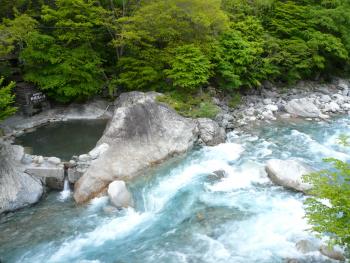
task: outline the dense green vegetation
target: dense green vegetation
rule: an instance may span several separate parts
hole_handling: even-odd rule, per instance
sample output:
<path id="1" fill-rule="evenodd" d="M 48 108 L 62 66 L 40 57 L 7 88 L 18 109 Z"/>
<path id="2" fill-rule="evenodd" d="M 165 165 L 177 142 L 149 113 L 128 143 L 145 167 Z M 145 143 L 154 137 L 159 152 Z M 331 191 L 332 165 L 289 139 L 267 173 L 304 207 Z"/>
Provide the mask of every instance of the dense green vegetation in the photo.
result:
<path id="1" fill-rule="evenodd" d="M 305 181 L 310 183 L 315 187 L 310 191 L 311 197 L 307 198 L 306 205 L 307 218 L 312 227 L 312 231 L 329 236 L 331 244 L 338 244 L 344 246 L 349 254 L 350 250 L 350 231 L 349 227 L 350 215 L 348 211 L 350 210 L 350 183 L 350 164 L 336 159 L 326 159 L 325 161 L 333 164 L 333 168 L 328 170 L 323 170 L 319 172 L 304 176 Z"/>
<path id="2" fill-rule="evenodd" d="M 332 164 L 332 168 L 302 176 L 304 181 L 313 185 L 313 187 L 308 194 L 312 195 L 306 200 L 306 216 L 309 222 L 312 226 L 312 230 L 318 233 L 329 237 L 330 245 L 338 244 L 344 247 L 348 256 L 350 253 L 350 230 L 348 226 L 350 221 L 350 214 L 347 212 L 350 211 L 350 202 L 349 198 L 350 194 L 350 164 L 346 162 L 332 158 L 324 159 L 324 162 Z M 346 135 L 342 135 L 338 137 L 339 144 L 345 147 L 349 147 L 350 145 L 349 141 L 350 137 Z"/>
<path id="3" fill-rule="evenodd" d="M 16 108 L 12 106 L 12 105 L 14 101 L 14 96 L 11 92 L 15 85 L 15 83 L 13 82 L 9 83 L 8 85 L 4 86 L 3 85 L 4 78 L 0 78 L 0 121 L 13 114 L 16 110 Z"/>
<path id="4" fill-rule="evenodd" d="M 65 102 L 88 99 L 105 88 L 111 90 L 152 90 L 195 94 L 209 84 L 224 92 L 234 94 L 240 88 L 259 87 L 264 80 L 288 83 L 292 83 L 300 79 L 327 77 L 336 74 L 344 74 L 349 72 L 350 33 L 350 2 L 346 0 L 298 0 L 288 1 L 266 0 L 110 0 L 100 1 L 96 0 L 3 0 L 0 9 L 0 42 L 1 70 L 5 76 L 6 56 L 18 57 L 24 79 L 35 84 L 52 98 L 58 101 Z"/>

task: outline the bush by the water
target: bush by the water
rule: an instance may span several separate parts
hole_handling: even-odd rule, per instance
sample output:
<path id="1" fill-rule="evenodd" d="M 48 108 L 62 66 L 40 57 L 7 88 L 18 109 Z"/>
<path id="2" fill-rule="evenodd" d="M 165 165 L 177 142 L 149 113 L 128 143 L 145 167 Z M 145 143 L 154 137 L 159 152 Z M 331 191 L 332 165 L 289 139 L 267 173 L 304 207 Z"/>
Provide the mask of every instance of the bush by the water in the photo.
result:
<path id="1" fill-rule="evenodd" d="M 157 99 L 160 102 L 166 103 L 180 114 L 186 117 L 197 118 L 214 118 L 217 114 L 219 112 L 219 108 L 212 102 L 212 98 L 208 94 L 204 93 L 196 95 L 191 95 L 183 93 L 177 92 L 169 92 L 164 95 L 158 96 Z"/>

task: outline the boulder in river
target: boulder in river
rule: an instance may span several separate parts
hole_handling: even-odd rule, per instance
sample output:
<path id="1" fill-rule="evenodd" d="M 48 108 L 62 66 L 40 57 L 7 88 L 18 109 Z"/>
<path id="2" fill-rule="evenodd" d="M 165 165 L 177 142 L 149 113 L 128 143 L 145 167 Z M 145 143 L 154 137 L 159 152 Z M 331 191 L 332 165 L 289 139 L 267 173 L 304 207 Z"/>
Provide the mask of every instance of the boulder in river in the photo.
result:
<path id="1" fill-rule="evenodd" d="M 225 142 L 226 136 L 225 130 L 221 127 L 214 121 L 210 119 L 206 118 L 200 118 L 198 119 L 197 119 L 199 131 L 199 137 L 205 145 L 212 146 Z"/>
<path id="2" fill-rule="evenodd" d="M 342 252 L 340 251 L 325 245 L 322 245 L 319 250 L 321 254 L 332 259 L 340 261 L 345 261 L 345 258 Z"/>
<path id="3" fill-rule="evenodd" d="M 118 208 L 125 208 L 133 205 L 132 197 L 130 193 L 126 187 L 126 185 L 124 181 L 120 181 L 116 180 L 109 184 L 108 189 L 108 195 L 112 204 Z"/>
<path id="4" fill-rule="evenodd" d="M 286 160 L 272 159 L 267 162 L 265 169 L 268 175 L 272 182 L 278 185 L 291 189 L 302 192 L 306 192 L 311 189 L 311 185 L 302 181 L 302 175 L 308 174 L 312 172 L 312 169 L 307 166 L 301 162 L 296 160 L 290 159 L 292 160 Z"/>
<path id="5" fill-rule="evenodd" d="M 24 167 L 21 163 L 24 154 L 23 147 L 11 145 L 5 142 L 0 140 L 0 214 L 4 212 L 16 210 L 39 201 L 43 193 L 43 187 L 40 180 L 24 173 Z"/>
<path id="6" fill-rule="evenodd" d="M 81 203 L 87 201 L 97 195 L 106 188 L 109 183 L 116 180 L 123 180 L 143 173 L 144 170 L 171 157 L 185 152 L 192 148 L 198 137 L 198 130 L 197 123 L 193 120 L 181 116 L 164 104 L 158 103 L 155 98 L 160 94 L 153 92 L 146 93 L 138 92 L 128 92 L 120 95 L 116 102 L 116 108 L 113 117 L 108 124 L 104 133 L 98 144 L 108 143 L 109 147 L 98 159 L 92 161 L 91 165 L 83 176 L 76 182 L 74 197 L 77 203 Z"/>
<path id="7" fill-rule="evenodd" d="M 320 116 L 322 114 L 319 108 L 315 105 L 311 99 L 306 98 L 302 98 L 300 99 L 293 99 L 286 104 L 285 106 L 285 110 L 290 114 L 297 116 L 308 118 L 316 118 Z"/>

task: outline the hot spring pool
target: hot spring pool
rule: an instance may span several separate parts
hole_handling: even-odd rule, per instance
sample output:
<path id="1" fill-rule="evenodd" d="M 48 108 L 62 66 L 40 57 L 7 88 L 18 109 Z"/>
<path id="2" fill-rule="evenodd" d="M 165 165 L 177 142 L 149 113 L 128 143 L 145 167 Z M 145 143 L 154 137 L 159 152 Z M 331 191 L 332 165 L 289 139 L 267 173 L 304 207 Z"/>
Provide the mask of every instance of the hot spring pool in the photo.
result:
<path id="1" fill-rule="evenodd" d="M 107 119 L 100 119 L 98 120 L 76 120 L 61 122 L 55 122 L 40 127 L 31 132 L 25 133 L 15 139 L 15 144 L 24 146 L 28 154 L 47 156 L 54 156 L 66 161 L 70 160 L 73 155 L 78 155 L 86 153 L 93 149 L 102 135 L 107 123 Z"/>

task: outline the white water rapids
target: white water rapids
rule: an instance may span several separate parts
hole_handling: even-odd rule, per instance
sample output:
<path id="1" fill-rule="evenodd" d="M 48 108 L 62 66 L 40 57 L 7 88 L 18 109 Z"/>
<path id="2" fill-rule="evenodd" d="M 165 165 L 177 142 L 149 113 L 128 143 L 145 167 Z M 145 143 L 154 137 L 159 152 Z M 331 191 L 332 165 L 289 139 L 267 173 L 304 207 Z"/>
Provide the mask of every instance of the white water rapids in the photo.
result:
<path id="1" fill-rule="evenodd" d="M 319 242 L 308 230 L 309 226 L 304 216 L 303 202 L 305 197 L 301 194 L 286 190 L 271 183 L 264 170 L 265 162 L 271 158 L 298 158 L 317 169 L 323 168 L 322 157 L 334 157 L 344 160 L 350 160 L 349 150 L 337 144 L 337 139 L 340 134 L 350 134 L 350 118 L 342 117 L 327 123 L 305 122 L 268 124 L 250 131 L 230 134 L 227 143 L 212 147 L 206 147 L 195 150 L 184 157 L 173 160 L 137 179 L 129 184 L 135 200 L 135 209 L 115 210 L 110 206 L 106 197 L 93 200 L 88 206 L 76 207 L 71 198 L 63 193 L 65 202 L 57 202 L 57 196 L 50 195 L 39 205 L 2 218 L 0 222 L 0 260 L 7 262 L 108 262 L 128 263 L 167 262 L 249 263 L 254 262 L 282 262 L 294 258 L 302 262 L 331 262 L 317 252 L 302 254 L 297 250 L 295 245 L 299 240 L 307 239 Z M 226 177 L 216 178 L 212 173 L 219 170 L 225 171 Z"/>

